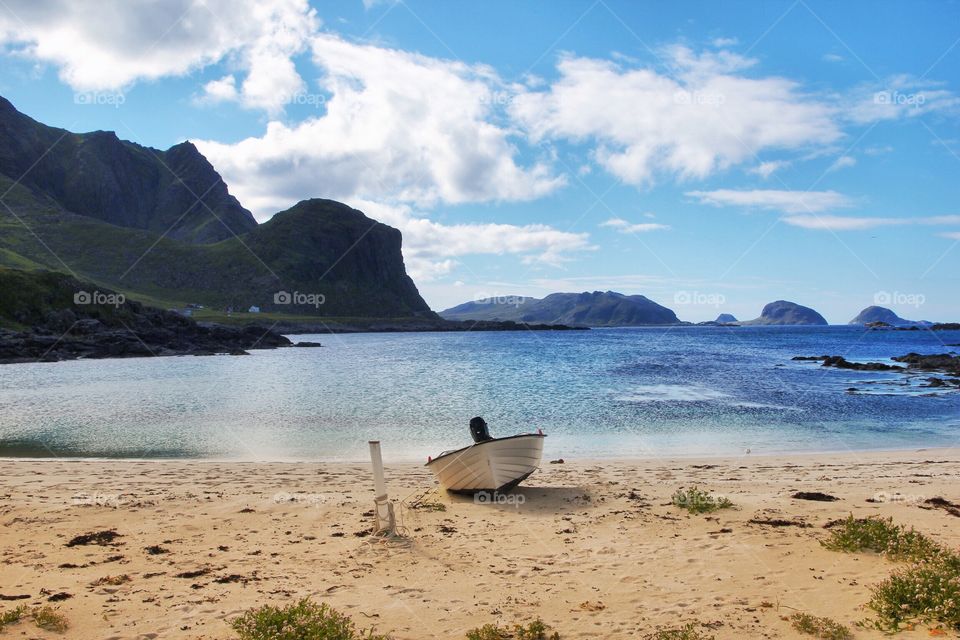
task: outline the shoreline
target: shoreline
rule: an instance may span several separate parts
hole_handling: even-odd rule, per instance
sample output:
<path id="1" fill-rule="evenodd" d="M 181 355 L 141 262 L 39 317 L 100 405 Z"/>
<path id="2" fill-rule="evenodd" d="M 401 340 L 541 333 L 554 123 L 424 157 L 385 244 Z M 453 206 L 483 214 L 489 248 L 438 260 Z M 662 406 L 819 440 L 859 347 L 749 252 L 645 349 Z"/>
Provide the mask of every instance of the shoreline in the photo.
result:
<path id="1" fill-rule="evenodd" d="M 634 464 L 655 462 L 670 463 L 684 463 L 702 461 L 710 461 L 716 463 L 728 463 L 748 461 L 776 461 L 781 459 L 866 456 L 931 453 L 937 455 L 960 455 L 960 445 L 954 446 L 934 446 L 829 450 L 807 450 L 734 455 L 726 453 L 681 455 L 672 453 L 666 455 L 574 457 L 564 458 L 564 464 Z M 0 463 L 27 462 L 95 462 L 102 463 L 237 464 L 264 465 L 362 465 L 371 463 L 369 459 L 309 458 L 263 459 L 184 457 L 109 457 L 87 456 L 0 456 Z M 384 456 L 385 467 L 420 467 L 426 464 L 407 459 L 390 460 L 389 455 Z M 548 460 L 544 459 L 541 467 L 553 464 Z"/>

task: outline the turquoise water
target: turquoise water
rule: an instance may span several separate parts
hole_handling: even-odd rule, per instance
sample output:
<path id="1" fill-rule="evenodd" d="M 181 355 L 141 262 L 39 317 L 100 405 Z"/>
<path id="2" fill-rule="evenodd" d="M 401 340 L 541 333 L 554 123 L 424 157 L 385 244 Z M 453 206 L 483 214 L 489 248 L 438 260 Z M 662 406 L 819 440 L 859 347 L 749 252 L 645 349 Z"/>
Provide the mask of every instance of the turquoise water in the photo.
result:
<path id="1" fill-rule="evenodd" d="M 545 457 L 619 457 L 857 450 L 956 445 L 960 436 L 960 393 L 920 388 L 921 376 L 828 369 L 815 363 L 790 361 L 793 355 L 840 354 L 852 360 L 881 360 L 908 352 L 939 353 L 959 348 L 943 345 L 960 342 L 960 332 L 887 332 L 844 327 L 812 328 L 719 328 L 679 327 L 555 332 L 377 334 L 296 336 L 292 339 L 324 342 L 324 348 L 257 351 L 246 357 L 188 357 L 81 361 L 0 366 L 0 456 L 167 457 L 364 460 L 367 439 L 381 439 L 387 461 L 416 460 L 468 442 L 467 422 L 472 415 L 484 415 L 494 436 L 541 429 L 548 434 Z"/>

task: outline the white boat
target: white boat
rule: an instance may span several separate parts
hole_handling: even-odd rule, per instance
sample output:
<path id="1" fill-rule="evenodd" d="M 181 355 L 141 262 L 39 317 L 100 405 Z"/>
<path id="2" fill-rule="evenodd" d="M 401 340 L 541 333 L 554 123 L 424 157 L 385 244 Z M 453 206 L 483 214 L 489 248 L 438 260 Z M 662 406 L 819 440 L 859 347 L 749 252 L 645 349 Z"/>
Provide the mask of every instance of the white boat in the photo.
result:
<path id="1" fill-rule="evenodd" d="M 516 486 L 534 472 L 540 464 L 545 434 L 523 434 L 487 440 L 458 449 L 441 453 L 438 457 L 429 459 L 426 466 L 432 470 L 444 488 L 454 493 L 469 493 L 506 491 Z"/>

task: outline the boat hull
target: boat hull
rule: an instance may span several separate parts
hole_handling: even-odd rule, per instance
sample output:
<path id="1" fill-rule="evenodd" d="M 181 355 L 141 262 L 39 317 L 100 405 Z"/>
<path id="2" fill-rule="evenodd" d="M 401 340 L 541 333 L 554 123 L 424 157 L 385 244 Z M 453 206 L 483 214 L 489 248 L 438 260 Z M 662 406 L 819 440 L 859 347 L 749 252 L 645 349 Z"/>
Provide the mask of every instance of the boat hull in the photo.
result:
<path id="1" fill-rule="evenodd" d="M 529 476 L 539 467 L 542 456 L 544 434 L 525 434 L 489 440 L 443 454 L 427 463 L 443 487 L 449 491 L 459 493 L 497 492 L 512 489 Z"/>

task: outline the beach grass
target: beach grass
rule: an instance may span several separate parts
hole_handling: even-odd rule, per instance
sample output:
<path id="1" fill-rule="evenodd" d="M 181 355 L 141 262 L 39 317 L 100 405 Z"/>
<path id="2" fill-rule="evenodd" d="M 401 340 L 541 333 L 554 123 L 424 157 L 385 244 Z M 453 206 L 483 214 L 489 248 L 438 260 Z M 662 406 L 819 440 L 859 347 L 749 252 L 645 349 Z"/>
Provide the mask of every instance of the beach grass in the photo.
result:
<path id="1" fill-rule="evenodd" d="M 41 629 L 61 633 L 69 629 L 69 624 L 66 618 L 48 606 L 42 607 L 30 608 L 25 605 L 21 605 L 0 614 L 0 632 L 8 625 L 14 624 L 28 617 L 32 619 L 35 625 Z"/>
<path id="2" fill-rule="evenodd" d="M 718 497 L 706 491 L 701 490 L 696 485 L 688 489 L 680 488 L 671 496 L 671 502 L 673 505 L 686 510 L 692 514 L 697 514 L 710 513 L 718 510 L 731 508 L 735 505 L 727 498 L 722 496 Z"/>
<path id="3" fill-rule="evenodd" d="M 466 640 L 560 640 L 558 632 L 551 632 L 551 628 L 538 618 L 526 625 L 514 625 L 512 629 L 494 624 L 487 624 L 467 632 Z"/>
<path id="4" fill-rule="evenodd" d="M 905 526 L 893 523 L 892 518 L 885 519 L 876 517 L 864 518 L 855 518 L 851 515 L 831 529 L 830 537 L 821 544 L 831 550 L 856 553 L 868 551 L 878 553 L 894 561 L 918 561 L 940 554 L 943 550 L 940 545 L 923 534 Z"/>
<path id="5" fill-rule="evenodd" d="M 231 625 L 241 640 L 389 640 L 388 636 L 374 633 L 373 629 L 367 630 L 359 630 L 350 617 L 341 613 L 325 604 L 318 604 L 305 597 L 294 604 L 281 607 L 266 605 L 247 611 L 232 621 Z"/>
<path id="6" fill-rule="evenodd" d="M 644 637 L 647 640 L 713 640 L 713 636 L 706 635 L 698 628 L 699 624 L 691 622 L 679 627 L 659 630 Z"/>
<path id="7" fill-rule="evenodd" d="M 871 518 L 855 519 L 851 516 L 833 528 L 830 538 L 822 543 L 828 549 L 850 552 L 870 551 L 879 553 L 892 560 L 911 563 L 908 567 L 897 570 L 887 579 L 871 587 L 872 596 L 867 606 L 877 614 L 877 619 L 872 622 L 876 628 L 892 633 L 915 623 L 929 623 L 947 626 L 960 631 L 960 554 L 942 545 L 914 529 L 896 524 L 890 519 Z"/>
<path id="8" fill-rule="evenodd" d="M 790 620 L 794 629 L 802 633 L 813 636 L 822 640 L 852 640 L 854 636 L 848 628 L 841 624 L 829 618 L 816 616 L 806 613 L 799 612 L 791 615 Z"/>

